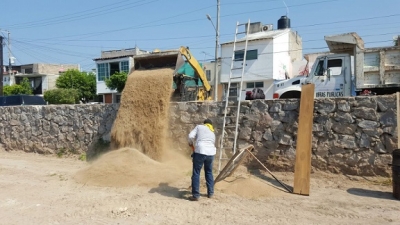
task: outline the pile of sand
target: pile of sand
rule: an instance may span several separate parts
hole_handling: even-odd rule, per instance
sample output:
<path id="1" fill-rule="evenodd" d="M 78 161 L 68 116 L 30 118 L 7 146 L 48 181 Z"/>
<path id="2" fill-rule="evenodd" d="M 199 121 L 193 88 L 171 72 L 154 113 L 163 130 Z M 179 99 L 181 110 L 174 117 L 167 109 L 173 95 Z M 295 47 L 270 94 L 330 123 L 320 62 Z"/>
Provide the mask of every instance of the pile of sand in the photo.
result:
<path id="1" fill-rule="evenodd" d="M 135 185 L 148 186 L 154 186 L 164 182 L 171 182 L 184 176 L 184 172 L 172 167 L 167 164 L 158 162 L 148 157 L 136 149 L 128 148 L 123 148 L 121 149 L 109 152 L 103 155 L 89 166 L 77 172 L 74 177 L 77 182 L 89 185 L 115 187 L 123 187 Z"/>
<path id="2" fill-rule="evenodd" d="M 162 155 L 166 145 L 165 141 L 169 122 L 169 104 L 172 91 L 172 79 L 173 69 L 169 69 L 140 70 L 136 70 L 129 75 L 124 89 L 122 93 L 120 106 L 111 133 L 112 148 L 117 149 L 127 147 L 135 148 L 141 151 L 152 159 L 159 160 Z"/>
<path id="3" fill-rule="evenodd" d="M 255 176 L 249 175 L 238 175 L 236 176 L 232 176 L 225 179 L 221 181 L 216 183 L 215 189 L 224 193 L 231 194 L 235 194 L 242 197 L 250 199 L 257 199 L 263 197 L 274 197 L 284 195 L 286 191 L 274 186 L 270 183 L 259 178 Z"/>

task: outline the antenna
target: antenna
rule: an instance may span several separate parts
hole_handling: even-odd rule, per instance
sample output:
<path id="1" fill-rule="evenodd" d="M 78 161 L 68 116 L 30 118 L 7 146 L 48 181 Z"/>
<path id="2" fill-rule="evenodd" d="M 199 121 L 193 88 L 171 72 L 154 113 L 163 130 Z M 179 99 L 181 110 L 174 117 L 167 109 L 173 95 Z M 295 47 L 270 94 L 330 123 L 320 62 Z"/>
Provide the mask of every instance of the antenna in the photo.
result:
<path id="1" fill-rule="evenodd" d="M 286 8 L 286 16 L 288 16 L 289 10 L 284 0 L 281 1 L 284 3 L 284 4 Z"/>

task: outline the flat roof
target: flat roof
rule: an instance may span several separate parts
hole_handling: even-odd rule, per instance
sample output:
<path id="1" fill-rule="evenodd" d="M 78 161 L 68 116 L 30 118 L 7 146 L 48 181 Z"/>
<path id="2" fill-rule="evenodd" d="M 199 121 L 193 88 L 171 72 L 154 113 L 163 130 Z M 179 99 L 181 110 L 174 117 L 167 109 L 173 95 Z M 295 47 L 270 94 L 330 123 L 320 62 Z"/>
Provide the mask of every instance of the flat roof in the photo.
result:
<path id="1" fill-rule="evenodd" d="M 262 40 L 265 39 L 272 39 L 279 36 L 289 32 L 292 29 L 288 28 L 286 29 L 276 30 L 266 31 L 256 32 L 258 33 L 253 33 L 248 35 L 248 41 Z M 237 39 L 236 43 L 240 42 L 244 42 L 246 39 L 246 37 L 242 37 L 242 38 Z M 220 45 L 225 45 L 234 43 L 234 41 L 231 41 L 223 43 Z"/>
<path id="2" fill-rule="evenodd" d="M 174 50 L 165 50 L 163 51 L 146 53 L 138 55 L 133 54 L 129 54 L 117 56 L 109 57 L 103 57 L 92 59 L 95 61 L 105 60 L 123 58 L 127 57 L 142 58 L 147 58 L 160 57 L 174 55 L 178 55 L 179 51 L 178 49 Z"/>

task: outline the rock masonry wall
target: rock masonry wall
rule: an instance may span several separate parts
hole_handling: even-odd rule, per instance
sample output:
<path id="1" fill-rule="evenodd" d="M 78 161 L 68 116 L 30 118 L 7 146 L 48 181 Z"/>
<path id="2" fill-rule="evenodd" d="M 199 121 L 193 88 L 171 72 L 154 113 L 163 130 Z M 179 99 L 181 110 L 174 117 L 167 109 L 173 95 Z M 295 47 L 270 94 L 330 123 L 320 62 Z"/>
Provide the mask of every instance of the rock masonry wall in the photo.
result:
<path id="1" fill-rule="evenodd" d="M 322 99 L 315 100 L 312 149 L 312 161 L 313 169 L 325 170 L 347 174 L 362 175 L 388 175 L 390 170 L 388 165 L 391 161 L 391 153 L 397 145 L 396 95 L 386 96 Z M 66 149 L 72 152 L 85 152 L 93 149 L 100 140 L 109 140 L 109 136 L 119 105 L 115 104 L 102 104 L 98 105 L 21 106 L 0 108 L 0 142 L 6 150 L 23 150 L 27 152 L 54 153 L 62 149 Z M 299 104 L 299 100 L 257 100 L 242 102 L 238 142 L 239 148 L 251 144 L 255 146 L 255 155 L 271 169 L 277 171 L 293 171 L 294 167 Z M 214 121 L 218 139 L 218 146 L 222 127 L 224 102 L 183 102 L 170 104 L 170 137 L 174 140 L 173 145 L 183 151 L 188 151 L 187 134 L 197 124 L 201 124 L 206 117 Z M 228 138 L 227 150 L 222 153 L 229 156 L 232 149 L 232 145 Z M 246 162 L 249 167 L 260 167 L 253 159 Z M 225 137 L 232 137 L 234 128 L 228 128 Z M 234 124 L 234 118 L 230 118 L 227 123 Z M 220 155 L 217 151 L 216 164 Z M 235 116 L 235 111 L 230 114 Z"/>

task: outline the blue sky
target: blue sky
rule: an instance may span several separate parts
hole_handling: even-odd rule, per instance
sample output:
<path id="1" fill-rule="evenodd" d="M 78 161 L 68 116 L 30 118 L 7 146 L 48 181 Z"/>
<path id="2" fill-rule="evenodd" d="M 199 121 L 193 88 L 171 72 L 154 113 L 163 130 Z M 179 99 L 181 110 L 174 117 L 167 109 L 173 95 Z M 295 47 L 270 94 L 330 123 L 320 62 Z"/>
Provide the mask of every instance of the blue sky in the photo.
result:
<path id="1" fill-rule="evenodd" d="M 88 71 L 95 67 L 93 59 L 100 56 L 102 50 L 138 47 L 145 50 L 162 49 L 176 49 L 187 45 L 198 60 L 210 60 L 214 58 L 215 40 L 215 30 L 205 14 L 210 14 L 216 25 L 216 0 L 205 0 L 201 1 L 187 0 L 70 0 L 66 1 L 56 0 L 2 0 L 0 16 L 0 33 L 7 38 L 7 31 L 10 31 L 11 49 L 17 65 L 33 63 L 69 63 L 80 64 L 83 70 Z M 291 26 L 303 38 L 303 53 L 327 51 L 324 36 L 348 32 L 357 32 L 364 40 L 366 47 L 387 46 L 393 45 L 393 36 L 400 35 L 400 0 L 285 0 L 288 7 L 288 16 L 291 20 Z M 280 0 L 221 0 L 220 42 L 233 41 L 236 22 L 245 22 L 249 19 L 253 22 L 272 23 L 276 30 L 277 20 L 287 12 L 284 2 Z M 8 50 L 4 47 L 4 64 L 8 63 L 7 56 Z"/>

